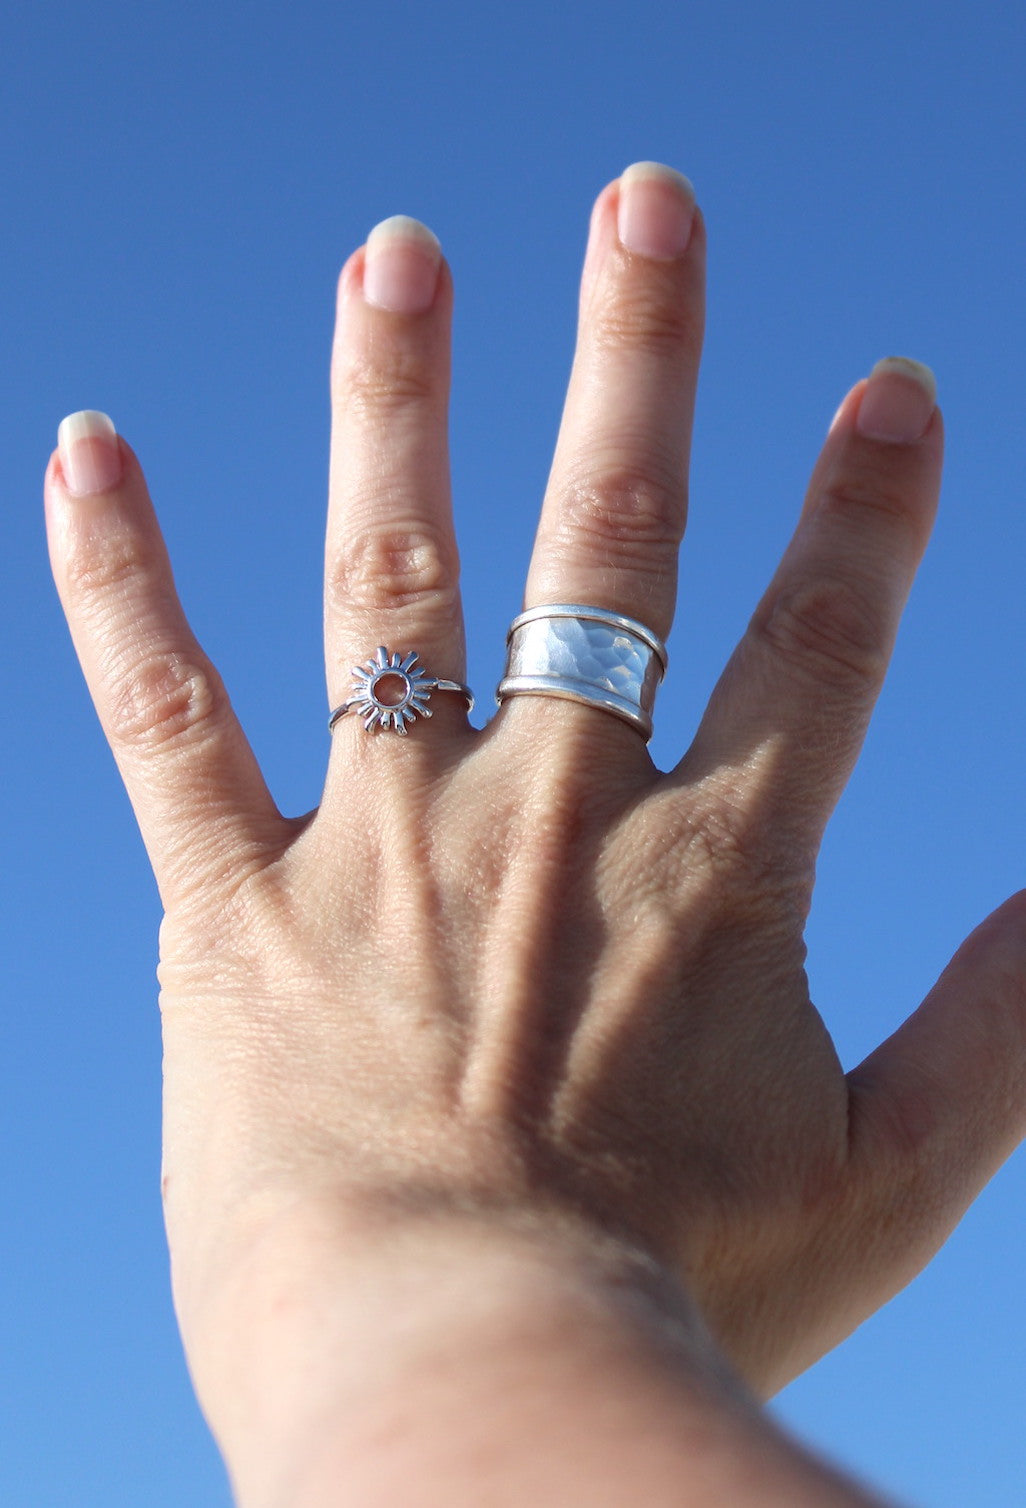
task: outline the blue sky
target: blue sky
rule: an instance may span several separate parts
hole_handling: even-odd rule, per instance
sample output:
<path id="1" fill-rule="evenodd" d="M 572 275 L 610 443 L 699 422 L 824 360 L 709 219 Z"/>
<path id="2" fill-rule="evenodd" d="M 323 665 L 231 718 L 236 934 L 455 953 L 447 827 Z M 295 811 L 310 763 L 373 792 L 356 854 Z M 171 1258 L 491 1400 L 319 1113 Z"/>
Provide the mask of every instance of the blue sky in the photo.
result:
<path id="1" fill-rule="evenodd" d="M 225 1476 L 192 1398 L 171 1312 L 158 1192 L 159 1042 L 154 975 L 158 902 L 130 812 L 79 676 L 45 565 L 40 480 L 61 416 L 82 406 L 108 410 L 144 461 L 194 626 L 220 666 L 282 808 L 295 813 L 316 804 L 326 751 L 320 632 L 320 566 L 328 439 L 327 368 L 336 270 L 379 218 L 402 211 L 424 219 L 442 239 L 456 282 L 452 444 L 473 682 L 487 704 L 521 585 L 571 359 L 577 280 L 592 197 L 634 159 L 660 158 L 692 177 L 709 224 L 710 302 L 680 603 L 652 753 L 664 766 L 677 758 L 791 531 L 811 464 L 838 399 L 882 354 L 911 354 L 936 368 L 950 441 L 941 514 L 862 761 L 826 838 L 809 938 L 812 993 L 851 1064 L 917 1004 L 967 931 L 1026 879 L 1023 700 L 1026 422 L 1022 397 L 1026 320 L 1026 11 L 1019 3 L 679 3 L 356 4 L 8 0 L 0 25 L 0 302 L 7 824 L 0 913 L 3 941 L 0 1083 L 0 1501 L 24 1508 L 227 1508 Z M 1021 1154 L 996 1179 L 929 1272 L 778 1400 L 779 1414 L 821 1448 L 905 1499 L 935 1508 L 1002 1508 L 1021 1500 L 1026 1451 L 1026 1161 Z"/>

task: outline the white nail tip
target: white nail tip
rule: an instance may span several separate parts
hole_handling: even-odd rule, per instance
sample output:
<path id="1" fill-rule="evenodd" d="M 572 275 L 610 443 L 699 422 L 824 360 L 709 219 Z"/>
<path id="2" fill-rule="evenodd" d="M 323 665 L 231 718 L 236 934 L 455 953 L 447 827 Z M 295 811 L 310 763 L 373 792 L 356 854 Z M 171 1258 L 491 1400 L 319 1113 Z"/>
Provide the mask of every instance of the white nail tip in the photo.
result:
<path id="1" fill-rule="evenodd" d="M 887 372 L 906 377 L 918 383 L 928 395 L 932 402 L 936 402 L 937 392 L 937 382 L 932 369 L 926 365 L 910 358 L 891 356 L 878 361 L 871 370 L 870 377 Z"/>
<path id="2" fill-rule="evenodd" d="M 114 441 L 118 432 L 108 414 L 98 411 L 85 410 L 70 414 L 61 421 L 58 431 L 58 445 L 62 450 L 81 440 L 105 438 Z"/>
<path id="3" fill-rule="evenodd" d="M 423 223 L 412 217 L 399 214 L 387 218 L 375 225 L 369 234 L 367 240 L 368 245 L 385 240 L 402 240 L 418 242 L 435 255 L 441 255 L 441 245 L 437 236 Z"/>
<path id="4" fill-rule="evenodd" d="M 684 174 L 664 164 L 653 161 L 640 161 L 632 164 L 620 174 L 620 186 L 645 178 L 656 178 L 674 184 L 688 197 L 694 200 L 696 196 L 693 184 Z"/>

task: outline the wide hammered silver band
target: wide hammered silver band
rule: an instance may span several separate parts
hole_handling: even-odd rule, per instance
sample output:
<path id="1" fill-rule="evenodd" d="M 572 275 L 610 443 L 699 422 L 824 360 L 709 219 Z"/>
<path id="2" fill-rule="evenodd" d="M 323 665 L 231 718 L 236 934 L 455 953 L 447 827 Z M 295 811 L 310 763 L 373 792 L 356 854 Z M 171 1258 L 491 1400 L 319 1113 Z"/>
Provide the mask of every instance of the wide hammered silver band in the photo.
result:
<path id="1" fill-rule="evenodd" d="M 507 634 L 507 665 L 496 693 L 498 702 L 515 695 L 542 694 L 578 701 L 609 712 L 633 725 L 646 740 L 651 739 L 653 702 L 668 662 L 666 647 L 650 629 L 636 620 L 592 606 L 560 603 L 536 607 L 516 617 Z"/>
<path id="2" fill-rule="evenodd" d="M 328 726 L 331 732 L 342 717 L 354 710 L 361 716 L 365 730 L 389 729 L 401 735 L 407 734 L 407 725 L 419 717 L 432 717 L 432 710 L 428 704 L 432 691 L 456 692 L 465 698 L 468 713 L 474 706 L 473 692 L 465 684 L 432 676 L 417 663 L 419 656 L 417 652 L 398 653 L 379 646 L 373 658 L 364 665 L 353 667 L 354 687 L 352 695 L 330 712 Z"/>

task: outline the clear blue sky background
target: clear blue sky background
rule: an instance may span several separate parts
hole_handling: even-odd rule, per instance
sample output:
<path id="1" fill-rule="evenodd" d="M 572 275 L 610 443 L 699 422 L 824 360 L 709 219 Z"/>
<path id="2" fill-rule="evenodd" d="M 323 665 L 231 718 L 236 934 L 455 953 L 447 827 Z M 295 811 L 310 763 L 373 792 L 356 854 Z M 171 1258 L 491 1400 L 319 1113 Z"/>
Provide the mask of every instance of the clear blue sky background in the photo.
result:
<path id="1" fill-rule="evenodd" d="M 473 684 L 488 693 L 520 590 L 571 357 L 577 279 L 592 196 L 633 159 L 660 158 L 693 177 L 710 226 L 710 307 L 681 598 L 653 753 L 663 765 L 677 758 L 792 529 L 810 466 L 840 395 L 884 353 L 909 353 L 936 367 L 949 430 L 949 462 L 939 522 L 863 759 L 828 834 L 809 934 L 811 986 L 847 1063 L 855 1062 L 920 1000 L 966 932 L 1026 879 L 1023 351 L 1026 347 L 1026 8 L 1015 3 L 763 3 L 414 3 L 6 0 L 0 27 L 0 453 L 2 457 L 5 838 L 0 1076 L 0 1501 L 14 1508 L 226 1508 L 225 1476 L 191 1396 L 171 1311 L 158 1195 L 159 1037 L 155 999 L 156 897 L 132 818 L 79 676 L 45 564 L 39 481 L 61 416 L 82 406 L 106 409 L 143 458 L 194 624 L 223 671 L 282 807 L 295 813 L 316 803 L 327 745 L 320 645 L 320 560 L 328 444 L 327 367 L 336 270 L 379 218 L 406 211 L 440 234 L 457 287 L 452 434 Z M 1026 1159 L 1009 1163 L 923 1278 L 779 1399 L 780 1414 L 819 1446 L 898 1495 L 932 1508 L 1004 1508 L 1022 1502 L 1026 1477 Z"/>

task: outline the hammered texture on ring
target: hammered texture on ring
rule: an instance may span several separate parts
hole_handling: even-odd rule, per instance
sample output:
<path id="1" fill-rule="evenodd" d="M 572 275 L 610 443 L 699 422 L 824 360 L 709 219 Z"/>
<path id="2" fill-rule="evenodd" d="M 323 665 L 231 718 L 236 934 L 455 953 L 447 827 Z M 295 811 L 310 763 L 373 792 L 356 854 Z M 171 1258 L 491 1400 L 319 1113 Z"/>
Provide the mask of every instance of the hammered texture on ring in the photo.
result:
<path id="1" fill-rule="evenodd" d="M 331 732 L 338 721 L 350 711 L 356 711 L 361 717 L 366 731 L 390 730 L 403 736 L 417 717 L 428 718 L 433 714 L 428 702 L 434 691 L 456 692 L 466 700 L 468 713 L 474 706 L 474 698 L 470 688 L 462 683 L 432 676 L 418 663 L 418 652 L 392 652 L 380 645 L 373 658 L 363 665 L 352 668 L 354 691 L 345 701 L 330 712 L 328 727 Z"/>
<path id="2" fill-rule="evenodd" d="M 580 604 L 550 604 L 531 609 L 515 618 L 507 635 L 507 667 L 495 695 L 499 702 L 513 695 L 542 694 L 578 701 L 616 715 L 631 724 L 648 740 L 652 733 L 652 715 L 656 691 L 667 666 L 667 652 L 660 638 L 639 621 L 598 608 Z"/>

